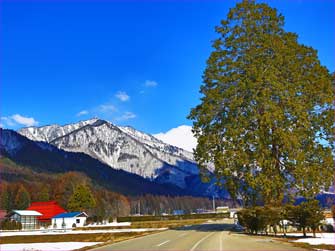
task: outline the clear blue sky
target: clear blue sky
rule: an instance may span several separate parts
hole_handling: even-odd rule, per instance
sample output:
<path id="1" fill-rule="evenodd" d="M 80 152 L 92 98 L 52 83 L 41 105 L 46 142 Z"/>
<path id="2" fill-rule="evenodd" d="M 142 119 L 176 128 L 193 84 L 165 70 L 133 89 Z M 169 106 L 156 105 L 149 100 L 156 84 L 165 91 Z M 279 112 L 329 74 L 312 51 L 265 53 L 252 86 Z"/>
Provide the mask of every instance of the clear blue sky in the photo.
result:
<path id="1" fill-rule="evenodd" d="M 96 116 L 110 120 L 118 124 L 131 125 L 138 129 L 151 133 L 165 131 L 183 124 L 192 124 L 186 118 L 191 108 L 199 102 L 199 88 L 206 60 L 211 52 L 210 42 L 217 37 L 213 29 L 227 14 L 229 9 L 235 5 L 236 1 L 181 1 L 162 2 L 158 1 L 141 2 L 133 1 L 124 2 L 106 1 L 14 1 L 1 1 L 1 31 L 0 99 L 2 122 L 6 127 L 19 128 L 18 122 L 33 124 L 35 119 L 41 125 L 56 123 L 63 124 Z M 275 7 L 285 16 L 286 30 L 298 33 L 299 41 L 318 50 L 320 60 L 330 71 L 334 71 L 335 40 L 335 0 L 330 0 L 279 0 L 266 2 Z"/>

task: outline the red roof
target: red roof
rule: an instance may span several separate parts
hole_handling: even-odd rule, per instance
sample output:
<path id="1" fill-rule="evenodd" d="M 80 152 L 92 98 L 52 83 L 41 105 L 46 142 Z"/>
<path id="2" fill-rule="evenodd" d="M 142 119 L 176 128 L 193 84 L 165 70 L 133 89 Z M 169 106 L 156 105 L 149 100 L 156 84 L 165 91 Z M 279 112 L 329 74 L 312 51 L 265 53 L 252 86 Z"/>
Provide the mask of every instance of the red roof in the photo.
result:
<path id="1" fill-rule="evenodd" d="M 49 201 L 47 202 L 32 202 L 30 206 L 25 210 L 34 210 L 41 213 L 43 215 L 36 218 L 38 219 L 38 220 L 43 222 L 44 221 L 50 221 L 52 217 L 58 214 L 66 212 L 62 207 L 60 207 L 56 201 Z"/>

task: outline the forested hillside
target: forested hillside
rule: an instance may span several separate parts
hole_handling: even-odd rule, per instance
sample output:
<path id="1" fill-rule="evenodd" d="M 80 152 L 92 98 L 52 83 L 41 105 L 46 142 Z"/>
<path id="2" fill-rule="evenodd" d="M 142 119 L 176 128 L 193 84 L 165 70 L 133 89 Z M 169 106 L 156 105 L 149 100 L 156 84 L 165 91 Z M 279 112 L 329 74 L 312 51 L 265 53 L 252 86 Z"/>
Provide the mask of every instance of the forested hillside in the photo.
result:
<path id="1" fill-rule="evenodd" d="M 9 211 L 13 209 L 26 209 L 32 201 L 42 201 L 55 200 L 65 209 L 69 210 L 69 201 L 78 186 L 85 186 L 90 190 L 91 194 L 95 201 L 94 207 L 86 209 L 90 215 L 94 216 L 98 219 L 111 218 L 118 216 L 126 216 L 130 214 L 137 214 L 156 215 L 164 213 L 171 213 L 175 210 L 184 210 L 186 214 L 193 212 L 197 209 L 212 209 L 212 200 L 208 198 L 195 197 L 189 196 L 170 196 L 146 194 L 139 196 L 126 196 L 112 191 L 94 183 L 89 177 L 82 173 L 73 171 L 56 174 L 37 172 L 28 167 L 16 164 L 8 158 L 2 157 L 0 160 L 0 173 L 1 177 L 0 194 L 0 208 L 5 209 Z M 216 206 L 228 205 L 233 206 L 231 201 L 216 200 Z"/>

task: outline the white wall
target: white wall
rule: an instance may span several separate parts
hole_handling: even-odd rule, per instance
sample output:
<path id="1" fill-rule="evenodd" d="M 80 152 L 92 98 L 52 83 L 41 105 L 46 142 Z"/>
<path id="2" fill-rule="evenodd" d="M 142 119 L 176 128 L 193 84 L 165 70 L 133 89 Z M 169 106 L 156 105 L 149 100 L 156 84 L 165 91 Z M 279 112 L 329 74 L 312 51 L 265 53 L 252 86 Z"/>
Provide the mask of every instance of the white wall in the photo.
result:
<path id="1" fill-rule="evenodd" d="M 332 218 L 326 218 L 325 221 L 326 224 L 334 225 L 334 219 Z"/>
<path id="2" fill-rule="evenodd" d="M 72 228 L 72 226 L 75 222 L 76 226 L 76 227 L 80 227 L 84 226 L 84 225 L 86 221 L 86 217 L 73 217 L 71 218 L 64 218 L 64 223 L 66 224 L 65 228 Z M 52 221 L 52 227 L 53 229 L 55 222 L 57 226 L 55 227 L 58 229 L 62 228 L 63 218 L 53 218 Z M 79 224 L 78 222 L 79 219 Z"/>

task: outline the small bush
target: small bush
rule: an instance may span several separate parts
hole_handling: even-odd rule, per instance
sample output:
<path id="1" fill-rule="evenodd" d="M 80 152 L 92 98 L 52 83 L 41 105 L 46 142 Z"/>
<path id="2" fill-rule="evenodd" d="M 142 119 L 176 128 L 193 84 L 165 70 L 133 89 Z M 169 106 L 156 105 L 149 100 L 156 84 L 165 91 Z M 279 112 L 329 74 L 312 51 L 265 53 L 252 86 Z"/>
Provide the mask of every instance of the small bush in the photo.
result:
<path id="1" fill-rule="evenodd" d="M 334 231 L 334 226 L 330 224 L 326 224 L 322 226 L 322 230 L 329 233 L 333 233 Z"/>
<path id="2" fill-rule="evenodd" d="M 9 219 L 5 219 L 5 220 L 1 222 L 0 227 L 3 230 L 21 230 L 22 228 L 22 224 L 19 222 Z"/>
<path id="3" fill-rule="evenodd" d="M 261 231 L 264 231 L 267 226 L 267 219 L 266 214 L 264 209 L 260 207 L 255 207 L 251 208 L 248 208 L 244 209 L 239 212 L 238 213 L 238 218 L 240 225 L 241 225 L 246 228 L 246 230 L 250 233 L 252 233 L 256 234 Z"/>

